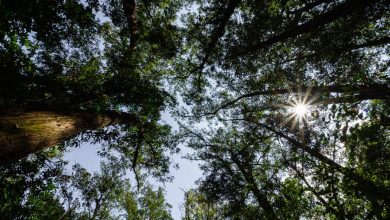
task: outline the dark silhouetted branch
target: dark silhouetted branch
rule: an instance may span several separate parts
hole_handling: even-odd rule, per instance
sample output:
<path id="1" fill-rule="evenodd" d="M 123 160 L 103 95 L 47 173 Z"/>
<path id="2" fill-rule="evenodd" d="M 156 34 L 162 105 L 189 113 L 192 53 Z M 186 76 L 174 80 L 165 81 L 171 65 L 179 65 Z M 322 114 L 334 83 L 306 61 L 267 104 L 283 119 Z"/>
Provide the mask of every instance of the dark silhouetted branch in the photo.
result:
<path id="1" fill-rule="evenodd" d="M 307 86 L 302 86 L 298 89 L 285 89 L 267 90 L 257 91 L 250 93 L 242 95 L 234 99 L 223 104 L 212 112 L 207 115 L 213 115 L 217 114 L 220 110 L 228 107 L 234 104 L 243 99 L 257 96 L 270 95 L 277 95 L 297 93 L 305 93 L 301 91 L 310 91 L 310 94 L 314 94 L 318 96 L 320 94 L 339 93 L 346 94 L 350 94 L 351 96 L 337 98 L 319 99 L 310 104 L 313 105 L 320 105 L 359 101 L 371 99 L 390 99 L 390 88 L 386 85 L 380 84 L 375 85 L 364 86 L 344 85 L 322 86 L 315 86 L 311 87 Z"/>
<path id="2" fill-rule="evenodd" d="M 348 0 L 336 6 L 332 9 L 324 13 L 317 16 L 305 23 L 298 25 L 296 25 L 281 33 L 277 35 L 273 36 L 266 40 L 242 49 L 235 52 L 232 57 L 235 57 L 248 54 L 269 47 L 277 42 L 281 42 L 286 40 L 297 36 L 301 34 L 308 33 L 312 31 L 317 29 L 322 26 L 330 23 L 338 19 L 346 17 L 354 13 L 361 12 L 366 8 L 374 4 L 377 1 L 357 0 Z"/>
<path id="3" fill-rule="evenodd" d="M 204 56 L 202 62 L 199 67 L 199 69 L 201 72 L 207 62 L 212 51 L 215 46 L 220 38 L 224 35 L 226 26 L 235 9 L 238 5 L 240 1 L 241 0 L 229 0 L 228 4 L 220 20 L 218 27 L 214 31 L 211 37 L 210 43 L 208 44 L 207 48 L 204 53 Z"/>
<path id="4" fill-rule="evenodd" d="M 130 45 L 129 50 L 132 51 L 136 45 L 137 43 L 138 37 L 137 18 L 137 9 L 135 0 L 122 0 L 122 4 L 123 8 L 128 24 L 130 32 Z"/>
<path id="5" fill-rule="evenodd" d="M 356 187 L 360 192 L 364 193 L 367 198 L 371 198 L 374 197 L 383 199 L 386 203 L 390 202 L 389 197 L 390 199 L 390 191 L 384 187 L 378 186 L 370 180 L 358 174 L 352 169 L 344 167 L 322 154 L 318 151 L 305 144 L 300 142 L 295 139 L 272 127 L 263 123 L 257 122 L 249 119 L 248 121 L 266 129 L 270 131 L 276 135 L 288 141 L 292 146 L 297 148 L 317 159 L 321 162 L 325 164 L 344 175 L 345 181 L 351 181 L 356 183 Z"/>

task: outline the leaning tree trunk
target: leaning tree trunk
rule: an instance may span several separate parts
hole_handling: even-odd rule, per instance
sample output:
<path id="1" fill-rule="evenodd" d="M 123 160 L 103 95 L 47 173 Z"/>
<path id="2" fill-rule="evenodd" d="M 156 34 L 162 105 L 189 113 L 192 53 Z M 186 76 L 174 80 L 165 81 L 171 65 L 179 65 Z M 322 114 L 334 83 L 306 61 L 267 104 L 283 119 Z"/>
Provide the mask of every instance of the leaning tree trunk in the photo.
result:
<path id="1" fill-rule="evenodd" d="M 39 111 L 20 109 L 7 109 L 0 111 L 0 165 L 4 164 L 26 157 L 27 155 L 55 145 L 83 131 L 90 130 L 94 130 L 118 123 L 136 123 L 137 119 L 134 115 L 126 113 L 112 112 L 95 113 L 84 111 Z"/>

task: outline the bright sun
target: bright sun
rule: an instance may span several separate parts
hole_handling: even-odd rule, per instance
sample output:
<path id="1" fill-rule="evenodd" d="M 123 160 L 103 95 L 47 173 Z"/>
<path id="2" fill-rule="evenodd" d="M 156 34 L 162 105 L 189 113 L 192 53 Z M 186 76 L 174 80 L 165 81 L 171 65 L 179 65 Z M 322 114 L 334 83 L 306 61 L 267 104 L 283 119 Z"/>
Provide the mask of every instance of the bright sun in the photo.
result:
<path id="1" fill-rule="evenodd" d="M 296 127 L 297 124 L 299 128 L 301 123 L 307 123 L 308 117 L 310 110 L 310 102 L 306 101 L 307 97 L 303 100 L 292 99 L 288 104 L 283 106 L 287 109 L 287 116 L 281 123 L 282 126 L 287 125 L 290 121 L 291 123 L 292 121 L 291 126 L 292 129 Z"/>
<path id="2" fill-rule="evenodd" d="M 301 103 L 297 103 L 299 104 L 296 104 L 293 108 L 294 113 L 299 117 L 301 118 L 305 116 L 307 113 L 308 109 L 307 105 Z"/>
<path id="3" fill-rule="evenodd" d="M 303 94 L 299 94 L 295 97 L 291 97 L 289 101 L 285 104 L 279 105 L 282 107 L 286 109 L 287 110 L 287 114 L 280 124 L 281 126 L 285 126 L 291 122 L 291 129 L 293 129 L 297 126 L 299 128 L 305 124 L 307 124 L 310 117 L 311 105 L 318 97 L 315 95 L 311 95 L 311 88 L 308 88 L 306 92 Z"/>

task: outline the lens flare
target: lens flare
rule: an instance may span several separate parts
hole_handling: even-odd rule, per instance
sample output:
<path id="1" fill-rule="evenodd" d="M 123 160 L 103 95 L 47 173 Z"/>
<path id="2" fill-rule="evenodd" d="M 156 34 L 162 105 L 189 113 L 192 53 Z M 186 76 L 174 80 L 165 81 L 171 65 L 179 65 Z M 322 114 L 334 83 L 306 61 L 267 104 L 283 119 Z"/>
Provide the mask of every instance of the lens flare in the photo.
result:
<path id="1" fill-rule="evenodd" d="M 291 127 L 289 128 L 294 129 L 298 124 L 298 128 L 299 127 L 301 123 L 306 123 L 308 119 L 310 111 L 310 107 L 309 103 L 294 99 L 293 98 L 287 106 L 286 104 L 287 113 L 287 117 L 282 121 L 280 125 L 283 126 L 288 125 L 291 121 Z"/>
<path id="2" fill-rule="evenodd" d="M 293 111 L 296 116 L 300 118 L 305 117 L 307 114 L 308 110 L 308 106 L 302 103 L 300 103 L 296 104 L 293 108 Z"/>
<path id="3" fill-rule="evenodd" d="M 291 89 L 290 93 L 290 97 L 288 97 L 288 101 L 284 104 L 280 104 L 279 107 L 284 108 L 286 114 L 282 117 L 278 126 L 283 127 L 289 126 L 291 131 L 295 130 L 299 131 L 299 137 L 303 137 L 304 130 L 305 126 L 309 126 L 310 118 L 310 113 L 313 109 L 313 104 L 318 98 L 318 94 L 312 94 L 312 87 L 307 87 L 306 92 L 304 92 L 300 89 L 295 90 Z"/>

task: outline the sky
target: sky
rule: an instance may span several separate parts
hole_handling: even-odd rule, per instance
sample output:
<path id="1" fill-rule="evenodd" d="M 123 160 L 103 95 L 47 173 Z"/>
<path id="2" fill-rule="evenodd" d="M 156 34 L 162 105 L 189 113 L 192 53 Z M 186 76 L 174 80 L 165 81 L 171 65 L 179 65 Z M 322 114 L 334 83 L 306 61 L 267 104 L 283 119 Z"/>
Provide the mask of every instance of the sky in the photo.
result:
<path id="1" fill-rule="evenodd" d="M 202 173 L 197 163 L 183 158 L 183 156 L 192 152 L 192 150 L 180 144 L 179 146 L 181 150 L 179 154 L 172 155 L 172 164 L 179 163 L 179 170 L 171 166 L 170 173 L 174 178 L 172 182 L 168 182 L 163 185 L 152 180 L 152 185 L 165 187 L 166 193 L 165 197 L 167 202 L 172 205 L 172 217 L 176 220 L 181 219 L 184 214 L 182 207 L 184 200 L 184 192 L 192 188 L 196 188 L 195 181 L 201 177 Z M 101 147 L 97 144 L 84 143 L 78 148 L 73 148 L 64 155 L 64 159 L 70 162 L 67 168 L 71 168 L 72 164 L 78 163 L 85 168 L 91 173 L 95 172 L 99 172 L 101 157 L 97 153 Z M 168 111 L 162 114 L 162 120 L 174 129 L 178 129 L 178 125 Z"/>
<path id="2" fill-rule="evenodd" d="M 171 165 L 170 173 L 174 178 L 172 182 L 168 182 L 163 185 L 166 191 L 166 201 L 172 205 L 172 217 L 176 220 L 181 219 L 184 214 L 182 207 L 184 200 L 184 192 L 196 186 L 194 182 L 202 176 L 202 172 L 196 162 L 190 161 L 183 158 L 183 156 L 192 152 L 191 149 L 179 144 L 181 150 L 179 154 L 173 155 L 171 156 L 172 164 L 178 164 L 180 169 L 176 169 Z M 71 168 L 72 164 L 78 163 L 92 173 L 95 172 L 99 172 L 101 158 L 96 152 L 101 148 L 98 144 L 94 145 L 89 143 L 84 143 L 78 148 L 74 148 L 64 155 L 64 159 L 70 161 L 68 168 Z M 167 111 L 162 113 L 162 121 L 163 121 L 171 126 L 173 130 L 178 130 L 178 125 L 170 113 Z M 195 12 L 197 8 L 197 5 L 191 5 L 191 7 L 184 9 L 178 13 L 178 18 L 176 21 L 176 25 L 183 26 L 179 18 L 187 11 Z M 98 13 L 97 16 L 101 23 L 110 20 L 101 13 Z M 161 183 L 154 182 L 154 185 L 161 186 Z M 180 105 L 184 104 L 179 97 L 179 103 Z M 103 45 L 100 45 L 102 50 Z"/>

